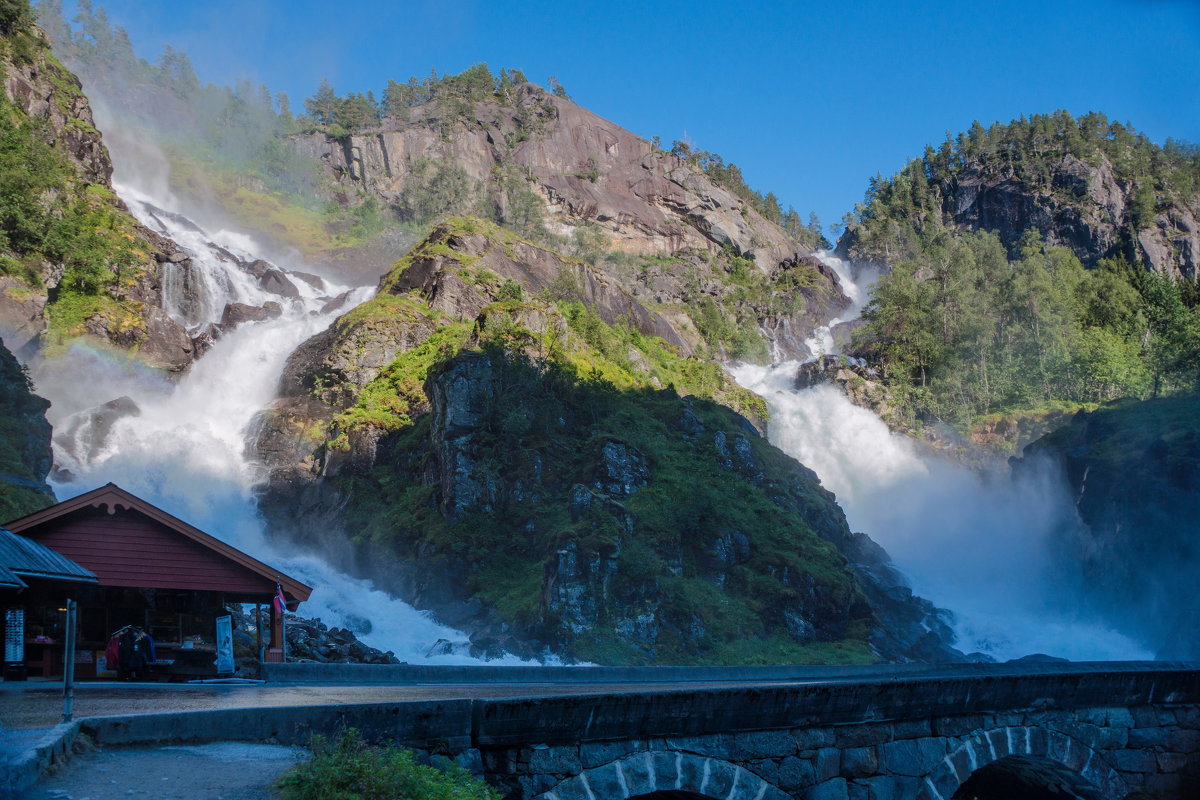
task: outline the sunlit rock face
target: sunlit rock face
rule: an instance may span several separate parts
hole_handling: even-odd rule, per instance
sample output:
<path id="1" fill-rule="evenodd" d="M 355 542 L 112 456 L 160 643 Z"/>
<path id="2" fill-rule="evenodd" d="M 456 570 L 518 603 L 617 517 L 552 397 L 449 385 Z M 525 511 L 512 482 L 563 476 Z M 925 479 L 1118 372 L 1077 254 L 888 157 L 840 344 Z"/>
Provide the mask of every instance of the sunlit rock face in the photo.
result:
<path id="1" fill-rule="evenodd" d="M 530 83 L 514 88 L 512 103 L 466 102 L 452 110 L 437 101 L 409 109 L 408 120 L 386 119 L 382 131 L 332 140 L 319 133 L 296 141 L 296 149 L 322 161 L 330 176 L 341 185 L 364 189 L 389 204 L 400 208 L 412 203 L 418 187 L 429 179 L 430 164 L 453 164 L 466 178 L 465 191 L 477 190 L 501 206 L 501 216 L 509 212 L 503 190 L 491 185 L 494 169 L 513 169 L 523 175 L 547 204 L 548 222 L 564 234 L 585 223 L 593 223 L 603 232 L 609 247 L 629 253 L 666 256 L 687 249 L 717 252 L 727 246 L 768 268 L 795 256 L 796 247 L 784 231 L 679 157 L 653 147 L 651 143 L 565 99 L 551 95 Z"/>
<path id="2" fill-rule="evenodd" d="M 746 326 L 762 332 L 772 357 L 808 356 L 804 341 L 810 331 L 848 305 L 835 274 L 743 198 L 715 182 L 701 167 L 530 83 L 511 88 L 503 100 L 437 100 L 407 109 L 406 119 L 384 118 L 379 130 L 333 139 L 321 132 L 291 138 L 288 143 L 299 158 L 317 164 L 331 189 L 330 200 L 350 208 L 365 195 L 405 218 L 419 219 L 451 213 L 482 215 L 525 234 L 537 229 L 565 244 L 564 252 L 596 262 L 604 282 L 621 286 L 641 302 L 655 304 L 691 349 L 702 342 L 684 307 L 701 296 L 713 299 Z M 772 285 L 769 294 L 751 299 L 726 271 L 731 258 L 742 259 Z M 328 254 L 330 264 L 341 270 L 378 269 L 377 242 L 349 251 Z M 613 258 L 627 258 L 624 268 Z"/>
<path id="3" fill-rule="evenodd" d="M 973 157 L 955 177 L 936 185 L 943 223 L 961 230 L 994 230 L 1010 250 L 1030 230 L 1038 231 L 1049 245 L 1067 247 L 1087 266 L 1093 266 L 1102 258 L 1121 257 L 1167 274 L 1195 279 L 1200 258 L 1200 197 L 1179 193 L 1151 195 L 1150 211 L 1139 208 L 1139 192 L 1147 188 L 1118 175 L 1112 159 L 1098 151 L 1083 159 L 1068 153 L 1053 159 L 1047 164 L 1049 175 L 1037 183 L 1016 176 L 997 155 Z M 864 242 L 860 228 L 851 225 L 836 246 L 839 257 L 861 262 L 887 262 L 892 256 L 876 244 Z"/>

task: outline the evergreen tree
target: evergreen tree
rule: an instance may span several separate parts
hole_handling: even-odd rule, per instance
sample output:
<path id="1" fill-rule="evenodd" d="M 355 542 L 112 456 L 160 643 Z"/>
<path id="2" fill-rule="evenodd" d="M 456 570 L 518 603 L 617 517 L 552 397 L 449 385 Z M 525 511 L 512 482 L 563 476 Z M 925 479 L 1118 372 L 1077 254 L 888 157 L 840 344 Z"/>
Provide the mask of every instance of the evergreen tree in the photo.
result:
<path id="1" fill-rule="evenodd" d="M 394 80 L 389 80 L 383 92 L 382 113 L 383 117 L 406 120 L 408 116 L 408 108 L 415 99 L 414 93 L 411 86 L 399 83 Z"/>
<path id="2" fill-rule="evenodd" d="M 307 115 L 319 125 L 326 126 L 334 124 L 337 120 L 339 99 L 328 80 L 323 78 L 316 94 L 305 101 L 305 108 Z"/>

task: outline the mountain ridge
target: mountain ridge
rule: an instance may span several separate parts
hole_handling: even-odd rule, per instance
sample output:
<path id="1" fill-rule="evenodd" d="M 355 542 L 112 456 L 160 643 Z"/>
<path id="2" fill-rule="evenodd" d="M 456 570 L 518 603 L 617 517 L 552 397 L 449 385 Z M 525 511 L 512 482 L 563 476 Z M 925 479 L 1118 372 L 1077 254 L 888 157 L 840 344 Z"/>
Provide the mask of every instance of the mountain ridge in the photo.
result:
<path id="1" fill-rule="evenodd" d="M 1068 247 L 1085 266 L 1094 267 L 1103 258 L 1119 257 L 1159 272 L 1196 279 L 1197 262 L 1200 257 L 1200 161 L 1194 148 L 1171 141 L 1159 148 L 1133 129 L 1093 112 L 1076 119 L 1063 110 L 985 127 L 978 123 L 936 149 L 931 146 L 890 179 L 873 179 L 867 199 L 838 241 L 837 255 L 854 261 L 887 263 L 911 256 L 915 237 L 930 236 L 939 228 L 994 231 L 1010 251 L 1028 230 L 1037 230 L 1048 245 Z"/>

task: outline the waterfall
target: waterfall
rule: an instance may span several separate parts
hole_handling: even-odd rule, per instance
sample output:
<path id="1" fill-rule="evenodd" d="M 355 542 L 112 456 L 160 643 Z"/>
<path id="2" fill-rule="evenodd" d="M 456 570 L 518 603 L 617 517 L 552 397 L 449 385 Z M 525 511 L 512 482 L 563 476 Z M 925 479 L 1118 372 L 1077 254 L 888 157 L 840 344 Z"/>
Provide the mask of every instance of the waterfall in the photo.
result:
<path id="1" fill-rule="evenodd" d="M 254 415 L 272 402 L 287 358 L 302 341 L 326 328 L 340 314 L 371 296 L 372 289 L 345 287 L 319 277 L 290 272 L 296 298 L 270 293 L 241 265 L 254 261 L 255 242 L 248 236 L 228 231 L 206 232 L 183 215 L 168 210 L 171 199 L 152 198 L 131 184 L 114 187 L 142 223 L 173 239 L 190 258 L 187 262 L 164 264 L 163 286 L 166 310 L 180 323 L 196 329 L 218 321 L 227 302 L 258 306 L 272 301 L 280 306 L 278 318 L 244 323 L 221 337 L 177 384 L 106 352 L 77 342 L 65 355 L 29 365 L 39 393 L 53 401 L 48 416 L 56 431 L 54 489 L 63 500 L 111 481 L 230 544 L 314 587 L 313 597 L 300 608 L 303 615 L 316 616 L 329 625 L 349 628 L 370 646 L 395 652 L 400 659 L 444 663 L 471 663 L 465 652 L 466 635 L 444 626 L 365 582 L 336 572 L 320 559 L 268 539 L 252 491 L 263 476 L 260 466 L 247 456 L 246 435 Z M 349 291 L 348 303 L 335 310 L 322 310 L 331 298 Z M 438 640 L 439 655 L 426 657 Z M 122 397 L 103 409 L 96 406 Z"/>
<path id="2" fill-rule="evenodd" d="M 959 649 L 979 652 L 1003 660 L 1038 652 L 1078 660 L 1152 658 L 1144 647 L 1077 609 L 1079 575 L 1067 560 L 1056 558 L 1057 543 L 1079 524 L 1063 477 L 1051 463 L 1039 464 L 1018 479 L 986 477 L 943 459 L 921 452 L 912 440 L 892 432 L 873 412 L 853 405 L 839 389 L 826 385 L 796 391 L 797 361 L 768 366 L 732 365 L 729 370 L 740 384 L 764 397 L 770 410 L 769 440 L 813 470 L 842 506 L 852 530 L 865 532 L 888 551 L 898 568 L 908 576 L 915 592 L 954 612 Z M 819 252 L 823 261 L 837 271 L 852 304 L 844 318 L 856 318 L 869 293 L 854 280 L 849 265 Z M 816 354 L 833 352 L 832 322 L 810 338 L 810 349 Z"/>
<path id="3" fill-rule="evenodd" d="M 54 403 L 48 415 L 56 431 L 54 489 L 64 499 L 111 481 L 316 588 L 302 612 L 356 632 L 363 641 L 407 659 L 466 664 L 465 636 L 361 581 L 335 572 L 322 560 L 267 538 L 252 493 L 262 469 L 246 453 L 246 435 L 254 415 L 271 402 L 287 357 L 302 341 L 327 327 L 337 315 L 371 296 L 370 288 L 343 286 L 324 278 L 291 273 L 295 298 L 269 292 L 244 267 L 260 249 L 251 237 L 225 229 L 210 233 L 177 212 L 174 199 L 147 191 L 145 182 L 115 187 L 141 222 L 178 242 L 189 258 L 163 265 L 164 308 L 179 322 L 197 331 L 219 320 L 226 303 L 279 304 L 277 318 L 246 322 L 220 337 L 187 375 L 174 384 L 158 373 L 79 342 L 61 356 L 29 365 L 39 391 Z M 795 391 L 795 361 L 766 366 L 731 366 L 736 380 L 765 397 L 771 410 L 770 440 L 814 470 L 838 498 L 853 529 L 864 531 L 886 548 L 918 593 L 955 612 L 959 648 L 1005 659 L 1039 651 L 1075 659 L 1149 658 L 1144 648 L 1073 609 L 1077 576 L 1054 555 L 1054 541 L 1077 522 L 1061 476 L 1045 464 L 1019 481 L 988 479 L 926 454 L 830 386 Z M 821 252 L 818 256 L 838 274 L 851 305 L 842 318 L 853 320 L 868 298 L 869 275 L 854 274 L 849 265 Z M 812 353 L 834 353 L 833 319 L 807 341 Z M 348 305 L 328 310 L 327 300 L 348 291 Z M 453 643 L 428 656 L 440 639 Z"/>

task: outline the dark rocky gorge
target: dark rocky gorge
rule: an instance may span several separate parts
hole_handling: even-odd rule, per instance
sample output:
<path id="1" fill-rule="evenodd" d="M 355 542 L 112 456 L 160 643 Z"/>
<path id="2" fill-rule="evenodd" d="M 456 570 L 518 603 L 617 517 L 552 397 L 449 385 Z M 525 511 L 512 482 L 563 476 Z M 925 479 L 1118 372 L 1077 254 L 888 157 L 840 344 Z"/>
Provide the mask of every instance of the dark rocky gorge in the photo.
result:
<path id="1" fill-rule="evenodd" d="M 1196 423 L 1200 402 L 1195 396 L 1115 403 L 1092 412 L 1080 412 L 1055 431 L 1027 447 L 1016 469 L 1024 469 L 1032 459 L 1050 457 L 1062 464 L 1082 525 L 1076 536 L 1061 544 L 1073 563 L 1080 565 L 1084 603 L 1120 630 L 1141 641 L 1162 660 L 1200 660 L 1200 637 L 1194 625 L 1200 617 L 1200 601 L 1195 590 L 1200 567 L 1200 430 Z"/>

